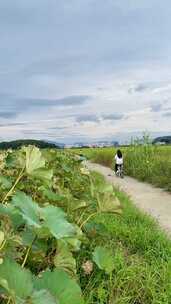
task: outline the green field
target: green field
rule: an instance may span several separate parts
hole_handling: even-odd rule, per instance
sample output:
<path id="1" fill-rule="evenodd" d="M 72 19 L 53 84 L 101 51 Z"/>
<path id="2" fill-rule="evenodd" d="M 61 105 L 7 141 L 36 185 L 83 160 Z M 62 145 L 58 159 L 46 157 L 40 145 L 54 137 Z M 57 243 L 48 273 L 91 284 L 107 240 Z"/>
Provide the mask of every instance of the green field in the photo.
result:
<path id="1" fill-rule="evenodd" d="M 135 178 L 141 181 L 145 181 L 150 183 L 158 187 L 171 191 L 171 146 L 164 146 L 144 145 L 138 146 L 132 145 L 134 146 L 119 148 L 123 151 L 124 161 L 125 174 Z M 90 149 L 81 149 L 82 153 L 86 155 L 89 159 L 93 161 L 109 167 L 114 168 L 114 156 L 116 152 L 116 148 L 92 148 Z"/>
<path id="2" fill-rule="evenodd" d="M 1 200 L 0 209 L 0 303 L 5 304 L 114 304 L 171 304 L 171 241 L 160 230 L 152 219 L 135 208 L 126 196 L 106 183 L 103 177 L 95 172 L 91 173 L 82 165 L 76 155 L 68 151 L 46 150 L 42 151 L 34 147 L 27 147 L 17 151 L 7 151 L 0 154 L 0 196 Z"/>

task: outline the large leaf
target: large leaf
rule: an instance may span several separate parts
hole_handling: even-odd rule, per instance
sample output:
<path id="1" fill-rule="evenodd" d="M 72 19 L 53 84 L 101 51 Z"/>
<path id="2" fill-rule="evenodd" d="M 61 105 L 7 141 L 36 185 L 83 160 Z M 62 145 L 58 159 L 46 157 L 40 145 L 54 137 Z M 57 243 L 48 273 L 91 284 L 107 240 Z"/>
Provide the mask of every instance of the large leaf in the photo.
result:
<path id="1" fill-rule="evenodd" d="M 61 201 L 66 199 L 66 197 L 64 195 L 58 194 L 54 192 L 51 190 L 50 190 L 43 186 L 42 185 L 39 189 L 47 199 L 53 202 L 61 202 Z"/>
<path id="2" fill-rule="evenodd" d="M 74 237 L 72 237 L 64 238 L 64 241 L 68 244 L 70 251 L 75 252 L 79 251 L 80 250 L 81 242 L 77 237 L 77 235 Z"/>
<path id="3" fill-rule="evenodd" d="M 44 222 L 43 226 L 48 228 L 52 234 L 55 238 L 60 239 L 64 237 L 68 237 L 74 235 L 75 231 L 75 227 L 66 220 L 66 215 L 62 210 L 62 209 L 57 207 L 51 206 L 50 205 L 42 209 L 42 211 L 41 213 L 43 220 L 44 218 Z"/>
<path id="4" fill-rule="evenodd" d="M 51 185 L 51 181 L 53 176 L 53 170 L 44 168 L 39 168 L 41 169 L 34 170 L 31 175 L 31 176 L 41 180 L 44 184 L 49 186 Z"/>
<path id="5" fill-rule="evenodd" d="M 105 248 L 98 246 L 100 247 L 96 247 L 93 253 L 93 260 L 102 271 L 103 269 L 106 273 L 110 274 L 113 271 L 115 266 L 114 263 L 114 258 L 109 250 Z"/>
<path id="6" fill-rule="evenodd" d="M 32 296 L 28 303 L 33 304 L 57 304 L 60 302 L 57 302 L 53 296 L 46 290 L 42 290 L 38 291 L 35 291 Z"/>
<path id="7" fill-rule="evenodd" d="M 20 265 L 13 261 L 8 259 L 4 259 L 4 261 L 0 266 L 0 284 L 3 288 L 5 293 L 14 297 L 14 298 L 18 297 L 22 299 L 25 299 L 31 295 L 33 290 L 32 277 L 31 273 L 27 270 L 26 269 L 22 269 Z"/>
<path id="8" fill-rule="evenodd" d="M 35 281 L 35 286 L 37 290 L 47 289 L 55 298 L 57 302 L 60 304 L 83 304 L 84 302 L 81 294 L 81 290 L 79 286 L 74 280 L 70 278 L 68 274 L 61 270 L 56 270 L 52 272 L 48 271 L 44 272 L 41 278 L 36 278 Z"/>
<path id="9" fill-rule="evenodd" d="M 25 222 L 24 221 L 22 217 L 18 211 L 15 207 L 11 205 L 6 205 L 8 206 L 0 204 L 0 215 L 7 216 L 11 219 L 12 223 L 14 229 L 16 229 L 21 225 Z"/>
<path id="10" fill-rule="evenodd" d="M 48 248 L 48 245 L 46 240 L 44 240 L 36 238 L 36 234 L 34 230 L 32 229 L 27 229 L 21 233 L 22 243 L 24 246 L 28 246 L 32 245 L 32 252 L 35 253 L 39 253 L 40 257 L 39 257 L 41 260 L 42 256 L 45 256 Z"/>
<path id="11" fill-rule="evenodd" d="M 85 230 L 89 237 L 93 237 L 92 238 L 98 235 L 107 236 L 108 234 L 108 232 L 104 224 L 100 223 L 97 223 L 92 221 L 87 223 L 86 224 L 84 227 Z"/>
<path id="12" fill-rule="evenodd" d="M 110 192 L 101 193 L 98 195 L 99 205 L 99 211 L 103 213 L 115 213 L 120 214 L 122 213 L 121 208 L 121 207 L 120 203 L 118 199 L 114 194 L 109 191 Z"/>
<path id="13" fill-rule="evenodd" d="M 57 239 L 59 239 L 65 237 L 73 236 L 76 230 L 75 227 L 66 220 L 66 215 L 62 209 L 57 207 L 51 206 L 50 205 L 43 208 L 39 207 L 37 203 L 33 201 L 31 197 L 27 196 L 26 194 L 22 192 L 18 192 L 13 198 L 13 204 L 20 212 L 22 216 L 25 220 L 29 226 L 32 226 L 38 229 L 41 229 L 43 233 L 46 232 L 46 236 L 48 231 Z"/>
<path id="14" fill-rule="evenodd" d="M 107 183 L 108 184 L 103 185 L 103 187 L 99 187 L 98 191 L 102 193 L 107 193 L 105 192 L 112 193 L 114 192 L 114 189 L 112 185 Z"/>
<path id="15" fill-rule="evenodd" d="M 28 225 L 33 226 L 37 228 L 41 228 L 42 222 L 41 224 L 40 217 L 40 207 L 28 196 L 25 193 L 21 192 L 17 192 L 13 198 L 12 201 L 13 205 L 18 208 L 23 218 L 27 223 Z"/>
<path id="16" fill-rule="evenodd" d="M 24 148 L 24 151 L 26 155 L 26 172 L 30 175 L 32 175 L 33 174 L 35 170 L 45 167 L 45 160 L 42 155 L 40 150 L 39 149 L 39 148 L 33 146 L 29 146 Z"/>
<path id="17" fill-rule="evenodd" d="M 64 242 L 58 241 L 58 245 L 57 252 L 54 258 L 54 264 L 57 269 L 62 269 L 70 274 L 70 275 L 75 276 L 76 274 L 76 263 L 75 259 L 74 259 L 72 254 L 69 250 L 67 245 Z"/>
<path id="18" fill-rule="evenodd" d="M 10 189 L 12 186 L 12 181 L 10 177 L 4 176 L 0 176 L 0 184 L 1 184 L 3 189 Z"/>
<path id="19" fill-rule="evenodd" d="M 72 212 L 80 209 L 87 208 L 88 205 L 85 201 L 71 198 L 68 203 L 69 210 Z"/>

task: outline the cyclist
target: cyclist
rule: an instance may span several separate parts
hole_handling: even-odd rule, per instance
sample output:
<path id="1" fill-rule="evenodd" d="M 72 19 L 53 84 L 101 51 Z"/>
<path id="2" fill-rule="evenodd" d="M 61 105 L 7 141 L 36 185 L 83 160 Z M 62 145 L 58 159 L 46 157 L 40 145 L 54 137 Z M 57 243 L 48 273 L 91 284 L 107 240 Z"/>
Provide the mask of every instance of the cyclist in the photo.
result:
<path id="1" fill-rule="evenodd" d="M 123 166 L 123 159 L 122 152 L 119 150 L 117 150 L 115 157 L 115 175 L 117 173 L 118 169 L 119 166 Z"/>

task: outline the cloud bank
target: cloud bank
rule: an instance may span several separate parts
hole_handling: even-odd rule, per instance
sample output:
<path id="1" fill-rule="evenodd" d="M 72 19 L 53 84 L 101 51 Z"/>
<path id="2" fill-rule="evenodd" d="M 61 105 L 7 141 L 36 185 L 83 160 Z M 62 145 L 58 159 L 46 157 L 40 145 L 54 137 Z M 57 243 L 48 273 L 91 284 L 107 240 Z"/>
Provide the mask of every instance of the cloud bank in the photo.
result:
<path id="1" fill-rule="evenodd" d="M 126 0 L 86 0 L 62 0 L 40 0 L 34 1 L 12 0 L 0 1 L 0 33 L 1 39 L 0 54 L 0 139 L 5 140 L 17 138 L 30 137 L 68 142 L 106 138 L 114 139 L 121 134 L 126 138 L 126 134 L 144 131 L 170 133 L 171 129 L 170 119 L 171 97 L 171 76 L 170 72 L 171 62 L 170 58 L 171 48 L 170 30 L 171 24 L 171 4 L 169 0 L 165 0 L 164 6 L 160 0 L 142 1 Z"/>

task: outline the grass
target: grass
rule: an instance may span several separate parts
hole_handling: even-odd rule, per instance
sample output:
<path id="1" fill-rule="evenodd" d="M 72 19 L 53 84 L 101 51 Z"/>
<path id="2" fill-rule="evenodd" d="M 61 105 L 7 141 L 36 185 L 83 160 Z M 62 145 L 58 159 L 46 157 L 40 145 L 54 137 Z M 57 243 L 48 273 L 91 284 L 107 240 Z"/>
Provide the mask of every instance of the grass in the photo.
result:
<path id="1" fill-rule="evenodd" d="M 171 191 L 171 146 L 163 146 L 145 145 L 141 145 L 137 146 L 133 145 L 133 146 L 121 148 L 124 158 L 124 164 L 125 174 L 133 177 L 141 181 L 145 181 L 150 183 L 158 187 L 160 187 L 168 191 Z M 94 162 L 113 168 L 114 164 L 114 156 L 116 152 L 116 148 L 100 148 L 92 149 L 88 149 L 82 150 L 85 155 Z"/>
<path id="2" fill-rule="evenodd" d="M 89 246 L 84 245 L 80 253 L 79 260 L 80 264 L 87 260 L 91 259 L 90 254 L 95 246 L 102 245 L 112 250 L 116 266 L 113 273 L 110 277 L 95 268 L 92 274 L 87 277 L 80 271 L 80 279 L 82 288 L 86 300 L 86 304 L 157 304 L 171 304 L 171 242 L 164 233 L 160 229 L 152 218 L 144 214 L 137 209 L 126 195 L 116 190 L 116 194 L 122 203 L 123 213 L 121 216 L 106 215 L 96 217 L 94 221 L 98 224 L 103 225 L 102 231 L 98 234 L 90 233 L 89 238 L 91 242 Z M 97 182 L 104 183 L 103 177 L 96 173 Z"/>

